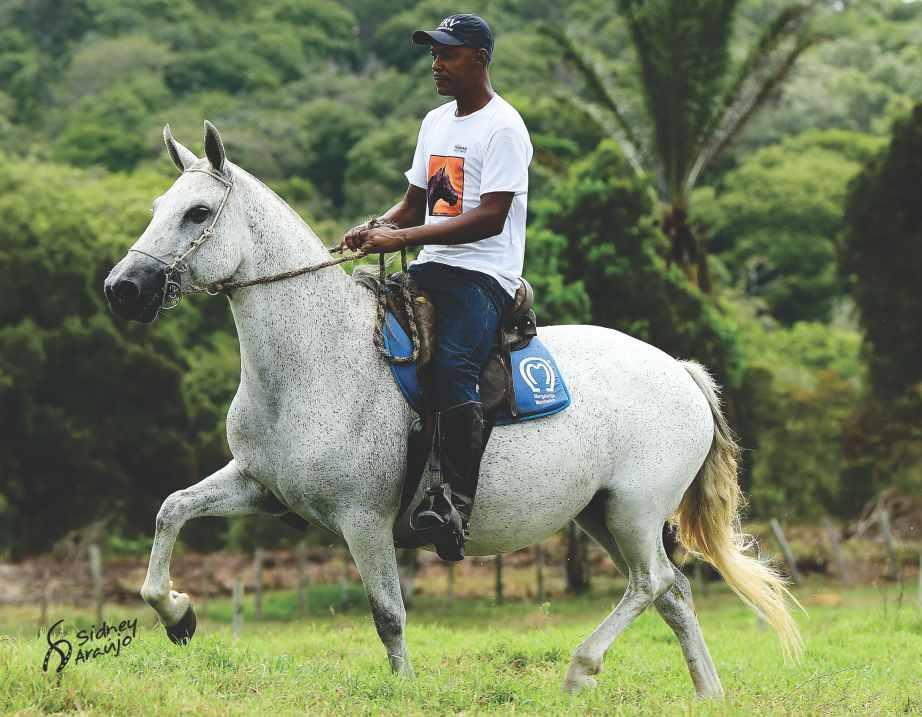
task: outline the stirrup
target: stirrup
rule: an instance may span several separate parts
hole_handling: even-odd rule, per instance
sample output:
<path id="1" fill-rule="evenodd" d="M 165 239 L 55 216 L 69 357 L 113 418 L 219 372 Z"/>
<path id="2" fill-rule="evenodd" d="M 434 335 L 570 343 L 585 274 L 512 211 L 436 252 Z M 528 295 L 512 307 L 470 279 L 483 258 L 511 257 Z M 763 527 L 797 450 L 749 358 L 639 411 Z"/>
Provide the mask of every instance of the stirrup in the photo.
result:
<path id="1" fill-rule="evenodd" d="M 411 515 L 410 522 L 411 529 L 427 544 L 433 544 L 440 559 L 447 561 L 458 561 L 464 558 L 463 544 L 468 536 L 467 521 L 463 515 L 453 504 L 451 489 L 449 483 L 444 483 L 440 486 L 431 488 L 427 493 L 428 505 L 424 503 Z"/>

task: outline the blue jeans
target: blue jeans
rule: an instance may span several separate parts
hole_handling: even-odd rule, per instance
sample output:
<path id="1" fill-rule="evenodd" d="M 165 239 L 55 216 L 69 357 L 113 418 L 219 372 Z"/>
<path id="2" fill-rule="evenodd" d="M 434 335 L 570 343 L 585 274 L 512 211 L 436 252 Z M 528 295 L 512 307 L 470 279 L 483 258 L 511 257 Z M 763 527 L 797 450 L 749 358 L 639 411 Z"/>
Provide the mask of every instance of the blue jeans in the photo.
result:
<path id="1" fill-rule="evenodd" d="M 429 293 L 436 309 L 436 348 L 430 368 L 432 380 L 433 408 L 439 411 L 470 401 L 480 401 L 478 382 L 480 374 L 493 347 L 502 315 L 514 300 L 493 277 L 483 273 L 435 262 L 411 265 L 408 272 L 417 285 Z"/>

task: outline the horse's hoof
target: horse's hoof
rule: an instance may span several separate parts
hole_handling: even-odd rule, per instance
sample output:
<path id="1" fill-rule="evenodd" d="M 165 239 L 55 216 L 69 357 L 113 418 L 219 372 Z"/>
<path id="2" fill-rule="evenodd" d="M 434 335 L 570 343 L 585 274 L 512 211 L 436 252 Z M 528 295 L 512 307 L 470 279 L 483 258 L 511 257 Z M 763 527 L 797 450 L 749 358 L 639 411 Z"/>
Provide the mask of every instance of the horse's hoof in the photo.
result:
<path id="1" fill-rule="evenodd" d="M 598 683 L 596 679 L 587 675 L 581 675 L 573 677 L 568 676 L 565 681 L 563 687 L 563 691 L 568 694 L 573 695 L 587 689 L 593 689 L 597 687 Z"/>
<path id="2" fill-rule="evenodd" d="M 175 625 L 166 627 L 166 632 L 172 643 L 182 646 L 186 645 L 190 641 L 194 634 L 196 629 L 197 623 L 196 617 L 191 604 L 181 619 Z"/>

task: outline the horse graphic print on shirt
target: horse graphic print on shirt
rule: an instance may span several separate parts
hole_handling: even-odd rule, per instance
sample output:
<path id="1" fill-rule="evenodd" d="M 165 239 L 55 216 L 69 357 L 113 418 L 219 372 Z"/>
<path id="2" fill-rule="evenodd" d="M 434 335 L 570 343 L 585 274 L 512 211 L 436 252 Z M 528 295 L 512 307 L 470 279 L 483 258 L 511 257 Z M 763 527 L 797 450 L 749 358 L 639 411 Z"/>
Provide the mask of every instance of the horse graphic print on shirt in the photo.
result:
<path id="1" fill-rule="evenodd" d="M 427 194 L 428 209 L 431 216 L 457 216 L 462 213 L 464 184 L 464 158 L 455 156 L 431 155 L 429 159 L 428 171 Z"/>

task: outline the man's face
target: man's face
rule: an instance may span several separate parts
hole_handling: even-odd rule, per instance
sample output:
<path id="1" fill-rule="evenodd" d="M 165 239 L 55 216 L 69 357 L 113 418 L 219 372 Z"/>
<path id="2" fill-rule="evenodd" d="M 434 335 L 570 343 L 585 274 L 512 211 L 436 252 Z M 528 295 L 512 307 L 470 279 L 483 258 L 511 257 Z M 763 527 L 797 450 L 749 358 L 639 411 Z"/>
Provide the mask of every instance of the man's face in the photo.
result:
<path id="1" fill-rule="evenodd" d="M 486 54 L 484 50 L 461 46 L 452 46 L 433 44 L 431 48 L 433 78 L 439 95 L 456 97 L 463 94 L 464 89 L 471 86 L 477 82 L 485 67 L 484 61 Z"/>

